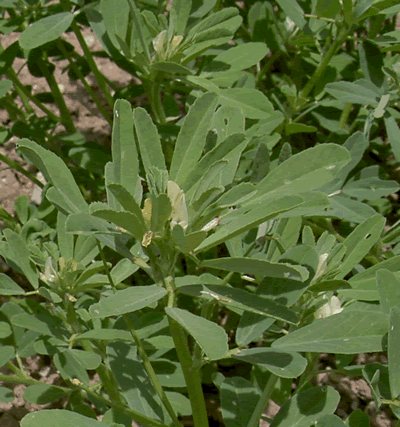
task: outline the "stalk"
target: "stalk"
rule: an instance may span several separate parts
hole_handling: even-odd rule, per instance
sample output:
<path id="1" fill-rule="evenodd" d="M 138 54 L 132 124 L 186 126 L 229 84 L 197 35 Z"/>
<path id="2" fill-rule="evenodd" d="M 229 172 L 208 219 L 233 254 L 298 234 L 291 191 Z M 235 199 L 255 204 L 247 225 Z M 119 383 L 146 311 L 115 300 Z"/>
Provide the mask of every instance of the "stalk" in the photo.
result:
<path id="1" fill-rule="evenodd" d="M 43 59 L 40 57 L 37 62 L 39 67 L 46 79 L 56 103 L 60 112 L 61 117 L 61 121 L 69 133 L 75 133 L 76 129 L 74 124 L 69 110 L 66 104 L 62 94 L 53 74 L 49 72 L 48 68 Z"/>
<path id="2" fill-rule="evenodd" d="M 278 378 L 275 374 L 271 373 L 266 385 L 262 393 L 250 419 L 246 427 L 259 427 L 259 422 L 264 411 L 268 403 L 271 398 L 276 383 Z"/>
<path id="3" fill-rule="evenodd" d="M 303 98 L 303 103 L 308 96 L 311 92 L 316 84 L 320 79 L 328 66 L 330 61 L 344 41 L 346 40 L 348 32 L 346 30 L 342 30 L 335 42 L 331 44 L 328 50 L 322 59 L 322 60 L 305 86 L 299 96 L 300 99 Z"/>
<path id="4" fill-rule="evenodd" d="M 26 88 L 19 80 L 14 70 L 10 69 L 5 73 L 6 77 L 12 81 L 15 87 L 20 94 L 22 100 L 24 96 L 32 102 L 40 109 L 49 117 L 54 121 L 58 123 L 60 122 L 60 118 L 43 105 L 36 97 L 29 92 Z M 30 111 L 31 109 L 30 105 L 29 107 Z"/>
<path id="5" fill-rule="evenodd" d="M 346 125 L 351 111 L 352 105 L 351 103 L 346 103 L 345 107 L 342 112 L 341 115 L 339 123 L 339 128 L 344 130 Z"/>
<path id="6" fill-rule="evenodd" d="M 200 370 L 198 366 L 194 366 L 191 355 L 189 350 L 185 333 L 182 327 L 174 320 L 169 317 L 168 318 L 171 334 L 173 338 L 177 354 L 183 371 L 192 409 L 194 425 L 196 427 L 207 427 L 209 426 L 204 396 L 201 384 Z"/>
<path id="7" fill-rule="evenodd" d="M 166 124 L 166 117 L 164 109 L 161 100 L 161 81 L 156 80 L 154 81 L 143 82 L 144 87 L 151 106 L 151 108 L 156 120 L 160 124 Z"/>
<path id="8" fill-rule="evenodd" d="M 41 188 L 44 188 L 44 184 L 37 179 L 33 174 L 26 170 L 18 163 L 10 159 L 1 153 L 0 154 L 0 161 L 2 161 L 10 166 L 10 167 L 19 172 L 29 179 Z"/>
<path id="9" fill-rule="evenodd" d="M 64 47 L 63 43 L 58 39 L 58 46 L 68 60 L 72 68 L 79 78 L 97 106 L 102 115 L 106 119 L 110 126 L 112 126 L 112 121 L 110 117 L 102 105 L 99 99 L 95 94 L 90 86 L 87 82 L 81 71 L 80 71 L 72 57 L 69 53 Z"/>
<path id="10" fill-rule="evenodd" d="M 111 109 L 113 109 L 114 101 L 112 96 L 108 88 L 103 75 L 99 70 L 93 58 L 93 56 L 84 39 L 82 35 L 78 25 L 73 20 L 71 27 L 75 34 L 84 52 L 85 59 L 88 61 L 89 66 L 95 77 L 101 89 L 104 94 L 109 105 Z"/>
<path id="11" fill-rule="evenodd" d="M 130 319 L 127 315 L 123 315 L 124 320 L 133 339 L 138 349 L 139 354 L 142 360 L 143 364 L 155 390 L 165 407 L 172 419 L 176 427 L 182 427 L 182 426 L 177 417 L 165 393 L 161 384 L 158 379 L 140 339 L 139 338 Z M 105 258 L 104 253 L 98 241 L 97 243 L 107 276 L 114 293 L 118 292 L 111 275 Z"/>

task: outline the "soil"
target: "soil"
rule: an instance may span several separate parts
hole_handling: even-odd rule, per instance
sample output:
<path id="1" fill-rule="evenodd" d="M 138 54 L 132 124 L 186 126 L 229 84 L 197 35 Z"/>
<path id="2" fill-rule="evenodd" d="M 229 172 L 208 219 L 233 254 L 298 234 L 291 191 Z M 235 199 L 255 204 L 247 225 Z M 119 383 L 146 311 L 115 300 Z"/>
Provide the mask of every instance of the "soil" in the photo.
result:
<path id="1" fill-rule="evenodd" d="M 63 91 L 68 108 L 73 114 L 76 128 L 84 134 L 88 140 L 107 144 L 110 140 L 111 129 L 87 94 L 81 82 L 69 80 L 67 73 L 62 74 L 62 69 L 67 65 L 67 61 L 60 61 L 56 64 L 55 77 Z M 375 410 L 369 386 L 363 379 L 343 377 L 339 378 L 326 374 L 320 374 L 317 379 L 318 384 L 332 385 L 341 393 L 341 400 L 336 414 L 345 420 L 353 410 L 360 409 L 369 414 L 372 427 L 395 427 L 396 420 L 388 407 L 383 406 L 379 411 Z M 28 195 L 32 201 L 38 203 L 40 199 L 40 189 L 23 175 L 10 168 L 7 164 L 1 163 L 0 168 L 0 203 L 9 213 L 14 214 L 13 206 L 15 198 L 21 195 Z M 45 408 L 62 407 L 62 402 L 58 401 L 48 405 L 34 405 L 26 402 L 23 398 L 24 385 L 3 384 L 0 381 L 0 386 L 13 388 L 15 396 L 14 402 L 8 403 L 0 403 L 0 427 L 18 427 L 20 421 L 27 413 Z M 55 384 L 62 384 L 58 373 L 48 366 L 42 358 L 36 356 L 23 361 L 28 373 L 46 383 Z M 133 77 L 105 58 L 95 58 L 101 72 L 119 88 L 127 86 L 135 81 Z M 45 78 L 34 78 L 24 66 L 19 74 L 22 83 L 26 85 L 32 85 L 34 93 L 49 91 Z M 0 153 L 26 166 L 24 162 L 15 152 L 16 139 L 13 138 L 0 148 Z M 373 362 L 387 363 L 384 354 L 360 355 L 356 363 L 361 364 Z M 100 44 L 90 29 L 86 28 L 83 32 L 84 37 L 92 51 L 101 50 Z M 18 39 L 18 34 L 12 33 L 1 38 L 1 45 L 5 48 Z M 271 402 L 265 412 L 265 417 L 272 418 L 278 412 L 279 406 Z M 0 125 L 11 126 L 6 110 L 0 110 Z M 83 53 L 74 35 L 68 34 L 64 38 L 75 46 L 79 54 Z M 100 98 L 102 95 L 93 76 L 89 75 L 87 79 L 92 88 Z M 321 355 L 321 366 L 328 364 L 332 356 Z M 14 69 L 19 70 L 23 63 L 23 59 L 17 59 L 14 64 Z M 51 104 L 45 105 L 57 114 L 58 112 L 55 106 Z M 0 372 L 4 374 L 12 374 L 3 368 Z M 269 423 L 262 421 L 261 426 L 268 427 Z M 37 110 L 38 117 L 44 115 L 41 111 Z M 37 172 L 31 167 L 30 172 Z M 60 126 L 60 132 L 64 130 Z"/>

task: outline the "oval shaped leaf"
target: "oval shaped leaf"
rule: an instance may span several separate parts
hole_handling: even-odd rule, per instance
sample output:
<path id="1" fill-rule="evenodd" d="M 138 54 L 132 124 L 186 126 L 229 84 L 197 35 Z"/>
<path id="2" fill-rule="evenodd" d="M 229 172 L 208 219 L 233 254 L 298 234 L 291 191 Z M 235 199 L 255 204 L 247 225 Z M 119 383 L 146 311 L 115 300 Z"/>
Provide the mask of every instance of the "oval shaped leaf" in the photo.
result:
<path id="1" fill-rule="evenodd" d="M 228 337 L 224 329 L 220 326 L 202 317 L 193 314 L 185 310 L 177 308 L 170 308 L 168 307 L 164 309 L 168 315 L 182 326 L 196 341 L 210 360 L 217 360 L 223 358 L 228 351 Z"/>
<path id="2" fill-rule="evenodd" d="M 102 298 L 99 303 L 94 304 L 90 307 L 89 312 L 93 318 L 100 318 L 123 314 L 133 312 L 141 309 L 159 300 L 167 294 L 166 290 L 156 285 L 150 286 L 136 286 L 126 289 L 117 291 L 114 295 L 106 298 Z"/>
<path id="3" fill-rule="evenodd" d="M 19 39 L 19 43 L 22 49 L 32 49 L 54 40 L 61 36 L 68 28 L 71 24 L 74 18 L 74 14 L 70 12 L 64 12 L 56 14 L 44 18 L 37 21 L 32 24 L 23 31 Z"/>

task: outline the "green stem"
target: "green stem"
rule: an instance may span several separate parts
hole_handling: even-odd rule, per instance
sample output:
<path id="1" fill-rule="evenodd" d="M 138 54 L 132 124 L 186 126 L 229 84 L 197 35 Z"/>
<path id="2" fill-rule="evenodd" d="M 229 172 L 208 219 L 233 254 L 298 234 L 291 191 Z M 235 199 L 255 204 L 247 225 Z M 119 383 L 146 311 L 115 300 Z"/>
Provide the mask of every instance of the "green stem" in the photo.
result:
<path id="1" fill-rule="evenodd" d="M 308 96 L 311 92 L 316 84 L 322 76 L 326 70 L 332 58 L 343 43 L 346 40 L 348 32 L 345 30 L 343 30 L 336 39 L 334 43 L 332 43 L 311 77 L 303 89 L 299 96 L 300 101 L 302 99 L 303 104 Z"/>
<path id="2" fill-rule="evenodd" d="M 68 133 L 76 133 L 76 129 L 74 124 L 69 110 L 66 104 L 57 82 L 56 81 L 53 74 L 49 70 L 44 60 L 40 57 L 37 61 L 37 64 L 45 77 L 49 86 L 56 103 L 60 112 L 61 120 L 66 129 Z"/>
<path id="3" fill-rule="evenodd" d="M 160 124 L 166 124 L 166 117 L 164 109 L 162 104 L 161 97 L 161 81 L 157 80 L 152 80 L 144 83 L 144 87 L 152 109 L 154 115 L 156 120 Z"/>
<path id="4" fill-rule="evenodd" d="M 270 400 L 276 384 L 278 377 L 274 374 L 271 373 L 268 380 L 266 385 L 252 414 L 251 418 L 248 423 L 246 427 L 258 427 L 261 417 L 267 406 Z"/>
<path id="5" fill-rule="evenodd" d="M 10 159 L 1 153 L 0 154 L 0 161 L 2 161 L 10 166 L 10 167 L 19 172 L 25 176 L 41 188 L 44 188 L 44 184 L 37 179 L 33 174 L 26 170 L 18 163 L 17 162 Z"/>
<path id="6" fill-rule="evenodd" d="M 78 25 L 74 22 L 70 25 L 75 34 L 84 52 L 84 56 L 88 63 L 90 68 L 94 75 L 98 83 L 100 88 L 104 94 L 109 105 L 112 110 L 114 103 L 113 98 L 108 88 L 104 78 L 102 74 L 99 70 L 93 58 L 93 56 L 84 39 L 82 35 Z"/>
<path id="7" fill-rule="evenodd" d="M 32 378 L 29 378 L 17 376 L 8 375 L 0 374 L 0 381 L 3 382 L 16 383 L 28 385 L 41 385 L 44 383 L 40 381 Z M 57 386 L 61 388 L 65 391 L 69 393 L 70 389 L 65 387 Z"/>
<path id="8" fill-rule="evenodd" d="M 347 102 L 341 114 L 341 115 L 338 128 L 339 127 L 341 129 L 345 129 L 352 107 L 352 104 Z"/>
<path id="9" fill-rule="evenodd" d="M 11 80 L 16 88 L 20 94 L 21 98 L 25 97 L 31 101 L 49 117 L 56 122 L 60 122 L 60 118 L 53 113 L 48 109 L 33 95 L 29 92 L 26 88 L 19 80 L 14 70 L 10 68 L 5 74 L 7 78 Z M 29 109 L 33 111 L 29 105 Z"/>
<path id="10" fill-rule="evenodd" d="M 260 85 L 263 79 L 266 72 L 270 69 L 273 64 L 283 53 L 282 51 L 275 51 L 271 57 L 270 57 L 257 74 L 256 79 L 256 86 Z"/>
<path id="11" fill-rule="evenodd" d="M 123 318 L 136 345 L 146 371 L 149 376 L 153 386 L 172 419 L 176 427 L 182 427 L 182 426 L 177 417 L 174 410 L 167 397 L 161 384 L 158 379 L 145 350 L 140 339 L 135 331 L 134 326 L 128 315 L 123 314 Z M 97 242 L 106 273 L 107 276 L 114 293 L 118 291 L 117 290 L 110 272 L 105 258 L 104 253 L 99 242 Z"/>
<path id="12" fill-rule="evenodd" d="M 129 417 L 130 417 L 137 422 L 147 426 L 156 427 L 167 427 L 166 425 L 150 418 L 125 406 L 116 403 L 105 398 L 101 395 L 95 392 L 88 387 L 87 387 L 80 383 L 79 387 L 95 398 L 103 403 L 119 412 L 124 414 Z M 1 375 L 0 378 L 1 381 Z"/>
<path id="13" fill-rule="evenodd" d="M 168 318 L 171 334 L 173 338 L 176 350 L 184 375 L 188 393 L 191 404 L 193 416 L 194 427 L 207 427 L 209 426 L 204 396 L 202 389 L 199 365 L 195 367 L 189 350 L 185 333 L 182 327 L 176 321 L 169 317 Z"/>
<path id="14" fill-rule="evenodd" d="M 63 43 L 58 39 L 58 46 L 68 60 L 72 68 L 79 78 L 97 106 L 99 110 L 111 127 L 112 125 L 112 120 L 102 105 L 98 97 L 96 96 L 91 87 L 87 82 L 81 71 L 79 69 L 72 57 L 69 53 L 64 47 Z"/>
<path id="15" fill-rule="evenodd" d="M 312 378 L 313 378 L 316 372 L 316 367 L 318 363 L 319 359 L 319 354 L 317 353 L 313 353 L 307 352 L 306 355 L 308 362 L 306 369 L 300 377 L 298 385 L 295 392 L 296 393 L 300 392 L 304 384 L 310 380 Z"/>

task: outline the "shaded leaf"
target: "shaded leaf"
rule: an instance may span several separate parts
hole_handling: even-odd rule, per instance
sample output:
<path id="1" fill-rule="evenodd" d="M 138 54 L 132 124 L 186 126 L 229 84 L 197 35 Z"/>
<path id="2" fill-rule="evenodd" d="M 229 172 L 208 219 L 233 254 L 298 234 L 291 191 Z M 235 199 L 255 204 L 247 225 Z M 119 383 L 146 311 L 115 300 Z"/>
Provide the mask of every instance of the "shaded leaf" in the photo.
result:
<path id="1" fill-rule="evenodd" d="M 398 306 L 394 306 L 390 309 L 389 320 L 388 350 L 388 358 L 389 380 L 392 399 L 397 399 L 400 394 L 400 309 Z"/>
<path id="2" fill-rule="evenodd" d="M 223 358 L 228 351 L 228 337 L 224 329 L 220 326 L 202 317 L 193 314 L 185 310 L 177 308 L 172 308 L 166 307 L 165 310 L 168 315 L 182 326 L 196 341 L 210 360 L 217 360 Z"/>
<path id="3" fill-rule="evenodd" d="M 237 354 L 233 355 L 234 358 L 253 364 L 261 364 L 274 374 L 280 377 L 287 378 L 297 378 L 303 373 L 307 365 L 307 360 L 298 353 L 290 352 L 282 352 L 269 348 L 252 348 L 242 350 Z"/>

